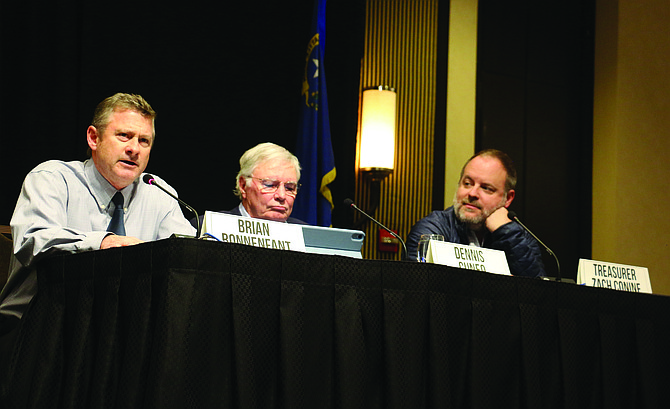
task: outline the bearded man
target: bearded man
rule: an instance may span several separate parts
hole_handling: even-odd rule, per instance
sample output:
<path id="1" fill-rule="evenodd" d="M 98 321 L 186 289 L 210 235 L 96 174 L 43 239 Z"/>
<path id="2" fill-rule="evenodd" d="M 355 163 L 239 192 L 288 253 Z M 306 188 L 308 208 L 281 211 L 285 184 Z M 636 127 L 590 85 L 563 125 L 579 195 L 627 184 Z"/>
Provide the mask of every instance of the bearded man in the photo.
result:
<path id="1" fill-rule="evenodd" d="M 471 245 L 504 251 L 512 274 L 533 277 L 544 276 L 545 272 L 539 246 L 535 239 L 520 226 L 509 219 L 507 210 L 514 198 L 517 175 L 513 162 L 507 154 L 498 150 L 490 149 L 479 152 L 469 159 L 462 169 L 458 186 L 454 196 L 453 206 L 441 211 L 435 211 L 419 221 L 412 227 L 407 240 L 408 256 L 409 260 L 416 260 L 418 243 L 422 234 L 438 234 L 443 236 L 446 241 L 459 244 Z"/>

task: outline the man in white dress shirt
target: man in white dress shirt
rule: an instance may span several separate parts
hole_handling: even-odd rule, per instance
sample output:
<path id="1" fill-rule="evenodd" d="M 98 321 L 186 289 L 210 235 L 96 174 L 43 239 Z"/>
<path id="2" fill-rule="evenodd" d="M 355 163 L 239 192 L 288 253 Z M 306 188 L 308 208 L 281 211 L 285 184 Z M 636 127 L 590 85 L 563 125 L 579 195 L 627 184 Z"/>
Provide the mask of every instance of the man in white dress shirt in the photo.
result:
<path id="1" fill-rule="evenodd" d="M 87 140 L 92 158 L 82 162 L 47 161 L 39 165 L 26 176 L 11 222 L 14 250 L 8 282 L 0 294 L 0 337 L 14 328 L 38 289 L 34 263 L 44 256 L 56 252 L 77 252 L 131 245 L 169 237 L 174 233 L 195 236 L 195 230 L 184 216 L 177 201 L 155 187 L 142 183 L 140 179 L 147 165 L 155 137 L 154 122 L 156 113 L 140 95 L 118 93 L 102 101 L 96 109 L 92 123 L 87 130 Z M 118 219 L 124 228 L 116 233 L 109 231 L 114 212 L 123 209 Z M 175 190 L 156 176 L 158 182 L 176 195 Z"/>

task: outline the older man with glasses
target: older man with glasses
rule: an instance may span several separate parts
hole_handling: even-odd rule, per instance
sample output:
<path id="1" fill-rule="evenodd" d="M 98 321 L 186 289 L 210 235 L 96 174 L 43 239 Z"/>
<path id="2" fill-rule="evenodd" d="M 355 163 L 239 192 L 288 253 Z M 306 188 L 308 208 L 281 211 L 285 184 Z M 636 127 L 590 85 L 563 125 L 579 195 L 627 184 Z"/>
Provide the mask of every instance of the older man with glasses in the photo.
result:
<path id="1" fill-rule="evenodd" d="M 221 212 L 230 214 L 296 224 L 308 224 L 301 220 L 290 217 L 295 199 L 300 187 L 300 164 L 298 159 L 286 149 L 278 145 L 267 142 L 258 145 L 246 151 L 240 158 L 240 169 L 236 177 L 236 182 L 234 192 L 242 202 L 234 209 Z"/>

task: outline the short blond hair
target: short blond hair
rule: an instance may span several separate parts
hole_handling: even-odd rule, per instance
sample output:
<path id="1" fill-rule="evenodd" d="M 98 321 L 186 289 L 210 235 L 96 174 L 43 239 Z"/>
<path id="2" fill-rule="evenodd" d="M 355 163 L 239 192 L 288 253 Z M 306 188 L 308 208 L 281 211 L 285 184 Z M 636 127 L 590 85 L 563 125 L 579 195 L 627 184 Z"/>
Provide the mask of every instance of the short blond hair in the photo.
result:
<path id="1" fill-rule="evenodd" d="M 118 93 L 105 99 L 96 107 L 91 125 L 95 127 L 101 135 L 103 134 L 106 127 L 109 124 L 111 116 L 115 111 L 126 110 L 130 110 L 138 112 L 144 117 L 152 121 L 153 135 L 155 138 L 155 129 L 153 125 L 156 115 L 156 113 L 148 102 L 142 96 L 134 94 Z"/>

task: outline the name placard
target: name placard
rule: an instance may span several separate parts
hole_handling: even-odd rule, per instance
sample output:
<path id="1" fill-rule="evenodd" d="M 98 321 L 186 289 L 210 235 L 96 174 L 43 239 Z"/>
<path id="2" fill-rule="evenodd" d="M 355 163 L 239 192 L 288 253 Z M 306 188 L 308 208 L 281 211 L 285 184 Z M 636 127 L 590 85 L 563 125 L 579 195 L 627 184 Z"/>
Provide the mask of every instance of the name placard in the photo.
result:
<path id="1" fill-rule="evenodd" d="M 503 251 L 453 243 L 430 240 L 427 254 L 427 261 L 437 264 L 498 274 L 511 275 L 505 254 Z"/>
<path id="2" fill-rule="evenodd" d="M 302 229 L 299 225 L 285 223 L 208 211 L 206 211 L 203 222 L 202 233 L 211 235 L 224 242 L 243 244 L 259 247 L 284 250 L 305 251 L 305 244 Z"/>
<path id="3" fill-rule="evenodd" d="M 632 292 L 652 293 L 648 270 L 646 267 L 641 267 L 584 259 L 580 259 L 578 267 L 577 284 L 581 284 L 593 287 L 608 288 L 616 290 Z"/>

